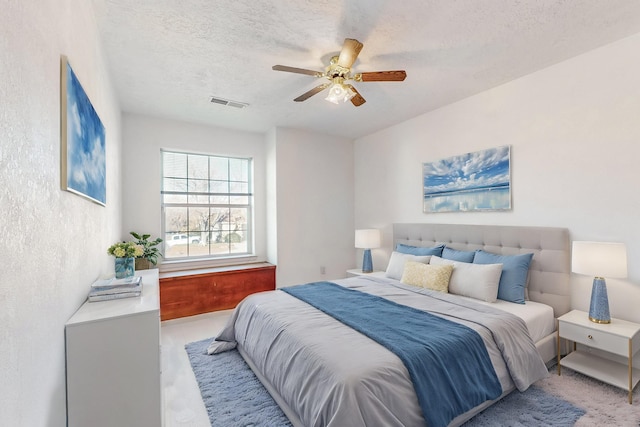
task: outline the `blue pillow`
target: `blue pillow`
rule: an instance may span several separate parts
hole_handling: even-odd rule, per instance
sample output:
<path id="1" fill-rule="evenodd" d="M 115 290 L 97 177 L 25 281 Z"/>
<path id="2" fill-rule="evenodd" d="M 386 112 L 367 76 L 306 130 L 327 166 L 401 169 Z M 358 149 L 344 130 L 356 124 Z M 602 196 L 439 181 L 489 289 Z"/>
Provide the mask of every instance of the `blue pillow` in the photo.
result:
<path id="1" fill-rule="evenodd" d="M 412 246 L 401 244 L 397 244 L 396 249 L 397 252 L 419 256 L 434 255 L 441 256 L 443 251 L 444 245 L 437 246 L 433 247 L 420 247 Z"/>
<path id="2" fill-rule="evenodd" d="M 442 258 L 454 261 L 469 263 L 473 262 L 476 251 L 462 251 L 453 249 L 445 246 L 442 253 Z"/>
<path id="3" fill-rule="evenodd" d="M 498 295 L 497 298 L 503 300 L 521 304 L 525 304 L 525 291 L 530 263 L 533 257 L 532 253 L 517 255 L 498 255 L 480 250 L 478 250 L 475 255 L 473 263 L 482 264 L 494 264 L 499 263 L 503 264 L 502 274 L 499 283 Z"/>

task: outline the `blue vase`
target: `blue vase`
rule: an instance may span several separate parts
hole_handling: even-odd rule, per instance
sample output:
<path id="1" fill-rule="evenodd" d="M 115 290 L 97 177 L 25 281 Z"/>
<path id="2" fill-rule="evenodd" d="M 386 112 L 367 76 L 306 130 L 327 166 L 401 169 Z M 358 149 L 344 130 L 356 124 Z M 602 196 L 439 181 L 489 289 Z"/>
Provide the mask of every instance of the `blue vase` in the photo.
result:
<path id="1" fill-rule="evenodd" d="M 118 279 L 134 276 L 135 270 L 135 257 L 120 258 L 116 257 L 115 260 L 115 277 Z"/>
<path id="2" fill-rule="evenodd" d="M 369 273 L 373 272 L 372 260 L 371 251 L 370 249 L 365 249 L 363 255 L 363 261 L 362 272 L 365 273 Z"/>
<path id="3" fill-rule="evenodd" d="M 595 277 L 593 281 L 591 299 L 589 313 L 589 318 L 592 322 L 606 324 L 611 322 L 606 284 L 605 279 L 600 277 Z"/>

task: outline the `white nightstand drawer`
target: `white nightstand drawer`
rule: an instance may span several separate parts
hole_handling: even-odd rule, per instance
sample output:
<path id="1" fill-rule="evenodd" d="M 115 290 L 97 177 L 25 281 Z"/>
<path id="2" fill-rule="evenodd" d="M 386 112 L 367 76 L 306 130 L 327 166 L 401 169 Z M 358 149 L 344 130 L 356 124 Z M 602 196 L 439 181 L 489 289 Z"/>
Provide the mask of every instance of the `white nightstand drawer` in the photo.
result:
<path id="1" fill-rule="evenodd" d="M 561 337 L 572 341 L 626 357 L 629 355 L 629 338 L 611 334 L 603 330 L 598 330 L 593 327 L 587 327 L 560 321 L 559 325 Z"/>

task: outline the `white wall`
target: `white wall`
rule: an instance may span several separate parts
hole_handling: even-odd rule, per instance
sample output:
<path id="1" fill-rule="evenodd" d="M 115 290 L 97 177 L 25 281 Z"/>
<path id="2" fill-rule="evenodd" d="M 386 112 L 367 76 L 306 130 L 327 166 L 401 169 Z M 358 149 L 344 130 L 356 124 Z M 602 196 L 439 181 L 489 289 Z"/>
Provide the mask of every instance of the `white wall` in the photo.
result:
<path id="1" fill-rule="evenodd" d="M 277 285 L 280 287 L 315 281 L 346 277 L 346 270 L 353 267 L 354 246 L 353 223 L 353 146 L 350 140 L 298 130 L 277 128 L 274 139 L 276 163 L 277 237 Z M 325 274 L 321 274 L 321 267 L 325 267 Z"/>
<path id="2" fill-rule="evenodd" d="M 278 232 L 277 215 L 277 152 L 276 129 L 274 128 L 267 133 L 265 142 L 266 162 L 266 181 L 267 229 L 267 259 L 272 263 L 278 265 L 278 240 L 277 236 Z"/>
<path id="3" fill-rule="evenodd" d="M 629 281 L 608 280 L 611 315 L 640 322 L 640 229 L 638 225 L 640 168 L 636 165 L 640 152 L 640 79 L 640 35 L 636 35 L 564 62 L 366 137 L 355 141 L 355 227 L 378 227 L 384 230 L 385 249 L 374 250 L 374 266 L 384 268 L 391 250 L 391 223 L 396 222 L 418 222 L 552 226 L 569 228 L 572 240 L 618 241 L 627 243 L 629 260 Z M 513 210 L 508 212 L 423 214 L 421 202 L 421 163 L 506 144 L 511 145 Z M 591 278 L 573 275 L 573 307 L 588 310 Z"/>
<path id="4" fill-rule="evenodd" d="M 100 275 L 113 270 L 113 259 L 106 254 L 106 249 L 120 237 L 120 115 L 101 48 L 91 2 L 63 0 L 43 0 L 36 2 L 9 1 L 1 0 L 0 5 L 0 139 L 0 250 L 0 398 L 0 425 L 21 427 L 66 426 L 64 325 L 85 299 L 92 281 Z M 60 54 L 66 55 L 106 129 L 107 203 L 104 207 L 60 189 Z"/>
<path id="5" fill-rule="evenodd" d="M 161 199 L 160 195 L 161 175 L 161 149 L 216 155 L 246 157 L 253 157 L 255 202 L 254 209 L 256 261 L 266 261 L 266 169 L 264 136 L 258 133 L 230 130 L 172 120 L 156 118 L 133 114 L 123 114 L 123 139 L 124 143 L 123 162 L 123 235 L 127 238 L 130 231 L 149 233 L 154 237 L 165 238 L 161 234 Z"/>
<path id="6" fill-rule="evenodd" d="M 253 157 L 255 186 L 256 260 L 272 262 L 277 265 L 277 286 L 283 286 L 345 276 L 345 271 L 353 266 L 353 146 L 350 140 L 290 129 L 276 128 L 264 134 L 244 132 L 126 113 L 123 117 L 123 237 L 130 231 L 150 233 L 154 236 L 161 236 L 160 181 L 160 148 L 201 153 Z M 321 274 L 321 267 L 325 267 L 325 274 Z"/>

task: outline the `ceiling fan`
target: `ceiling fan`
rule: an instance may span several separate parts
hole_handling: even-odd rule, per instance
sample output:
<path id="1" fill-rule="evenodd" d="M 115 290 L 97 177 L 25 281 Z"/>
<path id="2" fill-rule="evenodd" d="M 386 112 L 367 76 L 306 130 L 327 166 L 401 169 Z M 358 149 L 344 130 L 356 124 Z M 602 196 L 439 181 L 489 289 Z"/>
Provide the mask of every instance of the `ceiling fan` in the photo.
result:
<path id="1" fill-rule="evenodd" d="M 302 102 L 329 87 L 329 93 L 326 100 L 337 104 L 341 101 L 345 102 L 350 100 L 354 106 L 358 107 L 367 101 L 360 94 L 348 81 L 364 82 L 373 81 L 403 81 L 406 77 L 405 70 L 385 71 L 365 72 L 352 74 L 351 68 L 364 45 L 357 40 L 346 37 L 340 54 L 331 58 L 330 63 L 323 72 L 281 65 L 273 65 L 272 70 L 281 71 L 310 75 L 319 78 L 326 78 L 328 81 L 308 91 L 293 100 L 297 102 Z"/>

